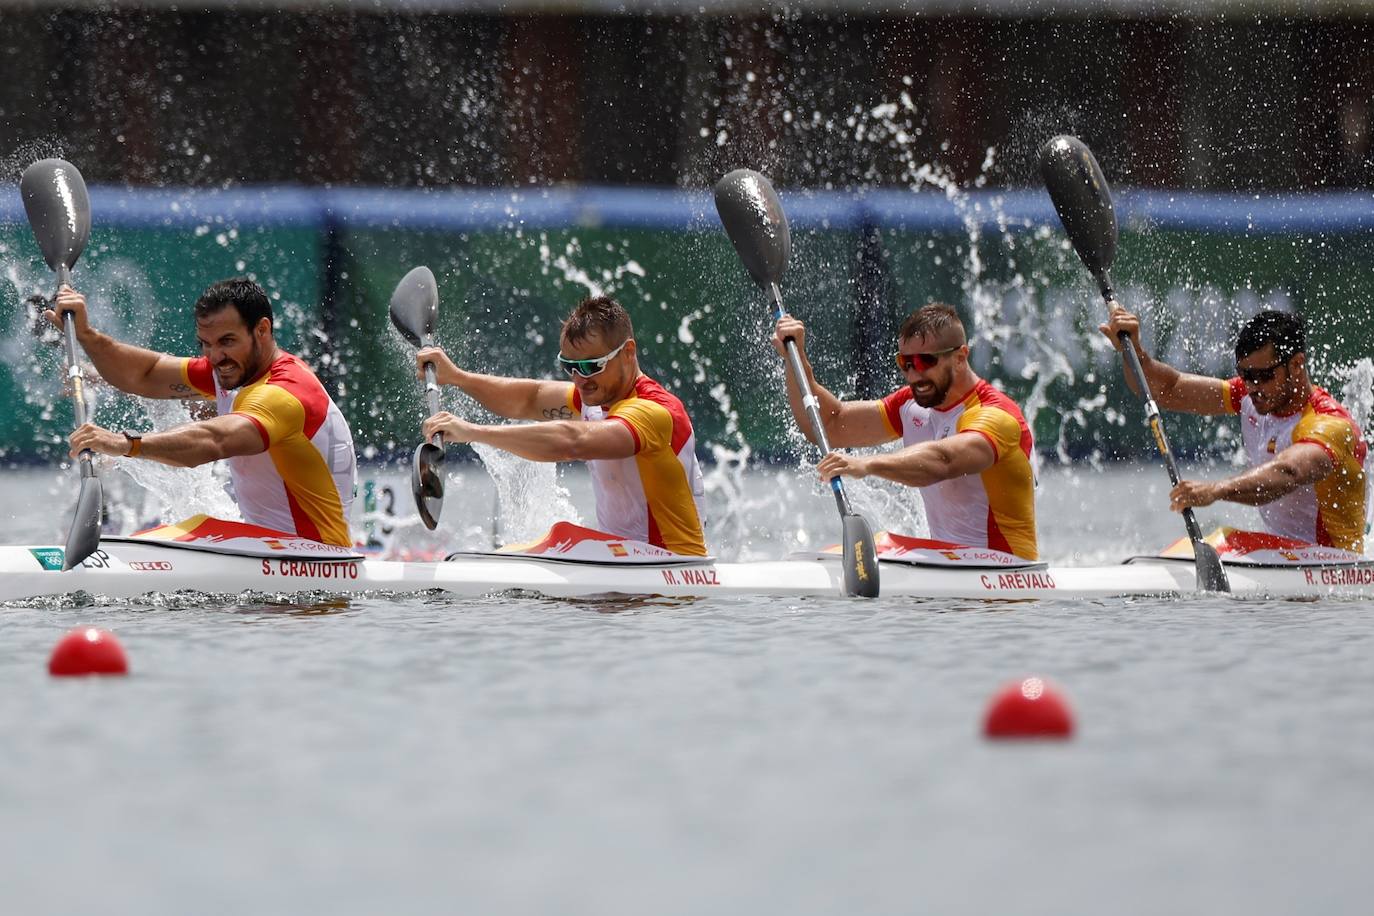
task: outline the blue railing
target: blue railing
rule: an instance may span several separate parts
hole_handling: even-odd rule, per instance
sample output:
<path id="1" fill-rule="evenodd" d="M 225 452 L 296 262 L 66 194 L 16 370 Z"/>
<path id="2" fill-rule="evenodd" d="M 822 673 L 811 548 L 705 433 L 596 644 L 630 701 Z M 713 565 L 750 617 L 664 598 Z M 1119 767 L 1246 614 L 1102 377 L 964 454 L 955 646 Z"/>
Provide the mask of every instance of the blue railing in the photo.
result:
<path id="1" fill-rule="evenodd" d="M 143 228 L 179 228 L 219 224 L 311 227 L 340 226 L 451 230 L 585 226 L 686 230 L 718 227 L 709 191 L 612 187 L 453 189 L 332 189 L 289 186 L 259 186 L 224 189 L 131 189 L 97 185 L 89 189 L 96 226 Z M 1357 233 L 1374 230 L 1374 191 L 1349 191 L 1306 194 L 1223 194 L 1124 189 L 1115 196 L 1118 216 L 1127 225 L 1233 234 Z M 1039 189 L 967 191 L 950 198 L 941 193 L 892 190 L 782 192 L 782 201 L 794 228 L 854 229 L 865 226 L 913 231 L 955 231 L 969 227 L 1018 229 L 1057 224 L 1047 195 Z M 16 185 L 0 192 L 0 223 L 23 223 L 25 218 Z"/>

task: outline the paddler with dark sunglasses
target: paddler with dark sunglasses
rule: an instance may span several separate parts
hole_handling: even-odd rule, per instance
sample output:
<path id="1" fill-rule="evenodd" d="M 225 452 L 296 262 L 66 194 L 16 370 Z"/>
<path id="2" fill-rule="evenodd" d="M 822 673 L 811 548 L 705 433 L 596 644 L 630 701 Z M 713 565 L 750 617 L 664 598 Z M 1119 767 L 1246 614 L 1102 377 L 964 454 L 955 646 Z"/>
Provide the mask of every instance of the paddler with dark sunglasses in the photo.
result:
<path id="1" fill-rule="evenodd" d="M 1217 481 L 1181 480 L 1169 494 L 1173 511 L 1225 501 L 1257 507 L 1268 532 L 1309 543 L 1363 553 L 1366 518 L 1366 444 L 1349 411 L 1329 393 L 1311 382 L 1307 367 L 1305 329 L 1301 316 L 1274 310 L 1263 310 L 1243 326 L 1235 343 L 1236 376 L 1225 379 L 1189 374 L 1148 356 L 1140 343 L 1140 318 L 1117 305 L 1100 329 L 1119 350 L 1121 332 L 1129 334 L 1159 408 L 1204 415 L 1240 414 L 1243 447 L 1251 467 L 1242 473 Z"/>
<path id="2" fill-rule="evenodd" d="M 816 381 L 805 348 L 805 326 L 792 315 L 779 320 L 772 344 L 782 355 L 786 338 L 795 340 L 832 447 L 872 447 L 901 438 L 904 448 L 868 456 L 831 452 L 816 467 L 825 482 L 838 475 L 860 478 L 871 475 L 920 488 L 931 538 L 960 546 L 989 547 L 1029 560 L 1038 559 L 1034 498 L 1035 475 L 1032 434 L 1017 404 L 972 371 L 964 326 L 952 307 L 934 302 L 913 311 L 900 327 L 896 363 L 906 384 L 879 401 L 843 401 Z M 788 374 L 789 402 L 801 430 L 810 430 L 801 394 Z"/>
<path id="3" fill-rule="evenodd" d="M 435 363 L 439 383 L 458 387 L 494 413 L 510 419 L 548 421 L 521 425 L 486 425 L 467 422 L 445 411 L 427 419 L 423 428 L 426 439 L 440 432 L 446 442 L 484 443 L 536 462 L 586 461 L 591 475 L 599 529 L 618 537 L 645 542 L 681 555 L 706 555 L 702 517 L 703 479 L 696 459 L 694 430 L 681 401 L 640 371 L 631 320 L 624 308 L 610 297 L 600 296 L 581 301 L 562 325 L 557 365 L 568 381 L 492 376 L 462 370 L 439 348 L 423 348 L 416 355 L 421 378 L 425 362 Z"/>

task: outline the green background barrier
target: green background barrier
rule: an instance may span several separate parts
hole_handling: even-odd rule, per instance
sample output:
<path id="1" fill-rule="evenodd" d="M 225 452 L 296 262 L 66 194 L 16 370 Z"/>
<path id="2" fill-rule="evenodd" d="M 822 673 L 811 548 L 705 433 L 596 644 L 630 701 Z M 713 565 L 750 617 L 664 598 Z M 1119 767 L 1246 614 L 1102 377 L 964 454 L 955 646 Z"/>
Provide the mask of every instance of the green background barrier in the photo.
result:
<path id="1" fill-rule="evenodd" d="M 279 341 L 316 365 L 351 423 L 365 458 L 391 458 L 414 447 L 423 408 L 411 350 L 389 326 L 386 303 L 398 279 L 418 263 L 432 267 L 440 284 L 440 341 L 461 365 L 491 373 L 552 377 L 560 319 L 582 297 L 601 290 L 619 297 L 634 317 L 643 369 L 683 397 L 696 427 L 704 459 L 713 445 L 787 461 L 808 453 L 789 418 L 766 306 L 701 198 L 654 198 L 667 215 L 588 219 L 583 210 L 473 219 L 472 209 L 420 211 L 382 196 L 391 208 L 380 215 L 324 197 L 319 210 L 213 215 L 204 200 L 198 213 L 158 221 L 164 202 L 102 225 L 98 197 L 92 243 L 74 273 L 100 327 L 141 345 L 186 355 L 196 352 L 190 306 L 207 283 L 249 272 L 267 287 L 278 307 Z M 784 288 L 785 301 L 810 327 L 810 353 L 821 381 L 844 397 L 877 397 L 903 384 L 892 360 L 896 328 L 909 309 L 932 299 L 956 304 L 970 325 L 975 368 L 1023 403 L 1043 454 L 1063 458 L 1140 456 L 1152 451 L 1137 405 L 1125 390 L 1113 351 L 1095 328 L 1106 311 L 1045 205 L 988 196 L 925 219 L 852 204 L 851 196 L 784 197 L 793 219 L 794 253 Z M 1294 308 L 1308 317 L 1316 378 L 1339 395 L 1348 369 L 1370 355 L 1371 235 L 1360 218 L 1295 228 L 1270 216 L 1271 227 L 1177 226 L 1190 220 L 1125 221 L 1116 278 L 1123 301 L 1145 314 L 1148 346 L 1183 368 L 1213 374 L 1229 373 L 1235 328 L 1261 306 Z M 54 460 L 72 420 L 60 389 L 60 349 L 32 334 L 24 299 L 53 285 L 25 224 L 11 212 L 0 212 L 0 255 L 6 266 L 0 301 L 9 322 L 0 365 L 0 454 L 14 460 Z M 102 392 L 95 419 L 114 428 L 164 426 L 179 419 L 179 409 Z M 1174 417 L 1168 427 L 1181 452 L 1233 452 L 1234 422 Z M 468 399 L 447 391 L 444 406 L 478 418 L 484 415 Z M 1367 389 L 1356 406 L 1368 410 Z"/>
<path id="2" fill-rule="evenodd" d="M 279 340 L 289 349 L 309 351 L 309 330 L 316 324 L 324 277 L 320 232 L 308 227 L 239 227 L 221 232 L 199 233 L 177 229 L 102 228 L 97 225 L 72 277 L 76 287 L 87 294 L 95 326 L 132 343 L 181 355 L 198 354 L 191 311 L 194 301 L 211 281 L 252 270 L 275 299 L 281 313 Z M 42 260 L 26 224 L 0 224 L 0 258 L 5 263 L 5 282 L 0 281 L 0 323 L 6 330 L 0 358 L 0 457 L 50 460 L 65 452 L 63 444 L 72 424 L 72 408 L 62 393 L 63 355 L 55 327 L 34 321 L 26 299 L 33 294 L 53 295 L 55 279 Z M 142 405 L 135 399 L 98 389 L 96 422 L 113 427 L 148 428 Z"/>

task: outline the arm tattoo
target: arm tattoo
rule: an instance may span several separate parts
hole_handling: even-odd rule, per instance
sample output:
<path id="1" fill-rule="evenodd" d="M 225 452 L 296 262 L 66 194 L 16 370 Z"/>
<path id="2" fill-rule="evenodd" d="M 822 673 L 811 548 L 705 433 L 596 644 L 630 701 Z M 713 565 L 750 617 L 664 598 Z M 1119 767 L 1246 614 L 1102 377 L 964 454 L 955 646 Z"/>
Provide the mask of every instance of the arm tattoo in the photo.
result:
<path id="1" fill-rule="evenodd" d="M 197 399 L 203 396 L 193 388 L 183 383 L 175 383 L 169 386 L 169 387 L 175 398 L 184 399 Z"/>
<path id="2" fill-rule="evenodd" d="M 565 406 L 555 408 L 545 408 L 542 412 L 545 419 L 554 420 L 570 420 L 574 418 L 574 414 L 572 410 Z"/>

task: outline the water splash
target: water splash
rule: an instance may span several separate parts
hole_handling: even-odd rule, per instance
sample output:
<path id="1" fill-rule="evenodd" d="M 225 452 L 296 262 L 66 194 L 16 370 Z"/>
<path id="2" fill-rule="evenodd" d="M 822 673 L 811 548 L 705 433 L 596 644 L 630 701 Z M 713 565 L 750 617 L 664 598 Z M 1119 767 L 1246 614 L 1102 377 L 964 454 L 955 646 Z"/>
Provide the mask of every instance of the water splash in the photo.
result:
<path id="1" fill-rule="evenodd" d="M 565 520 L 580 524 L 581 518 L 572 503 L 568 490 L 559 482 L 557 464 L 529 461 L 496 448 L 481 444 L 474 444 L 473 448 L 495 484 L 496 498 L 490 518 L 493 545 L 533 540 L 558 521 Z"/>
<path id="2" fill-rule="evenodd" d="M 1374 359 L 1363 357 L 1351 365 L 1336 368 L 1332 373 L 1335 378 L 1343 380 L 1340 399 L 1364 434 L 1367 443 L 1371 437 L 1370 421 L 1374 414 Z M 1374 539 L 1369 536 L 1374 530 L 1374 480 L 1369 479 L 1374 475 L 1374 462 L 1366 460 L 1366 555 L 1374 555 Z"/>

